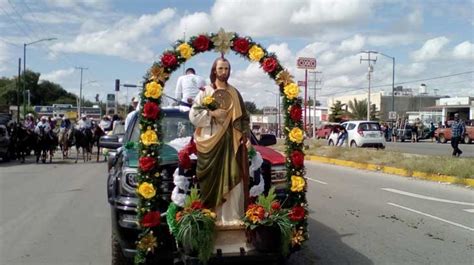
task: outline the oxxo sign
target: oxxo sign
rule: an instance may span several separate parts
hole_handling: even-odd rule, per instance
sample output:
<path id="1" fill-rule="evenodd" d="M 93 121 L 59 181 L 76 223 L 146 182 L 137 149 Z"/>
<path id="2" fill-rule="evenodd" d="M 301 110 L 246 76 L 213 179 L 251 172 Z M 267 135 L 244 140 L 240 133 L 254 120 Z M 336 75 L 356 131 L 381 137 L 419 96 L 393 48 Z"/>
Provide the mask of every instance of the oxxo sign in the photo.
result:
<path id="1" fill-rule="evenodd" d="M 297 68 L 304 69 L 315 69 L 316 67 L 316 59 L 314 58 L 303 57 L 299 57 L 297 60 Z"/>

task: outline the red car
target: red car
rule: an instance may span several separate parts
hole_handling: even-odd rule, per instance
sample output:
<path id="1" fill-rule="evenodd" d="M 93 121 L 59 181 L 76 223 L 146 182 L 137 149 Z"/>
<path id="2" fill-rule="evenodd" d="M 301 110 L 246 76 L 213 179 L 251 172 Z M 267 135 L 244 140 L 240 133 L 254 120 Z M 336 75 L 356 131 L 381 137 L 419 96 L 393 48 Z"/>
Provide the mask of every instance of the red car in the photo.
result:
<path id="1" fill-rule="evenodd" d="M 474 120 L 467 120 L 469 121 L 465 121 L 465 126 L 466 130 L 464 135 L 462 138 L 462 142 L 468 144 L 474 141 Z M 437 138 L 440 143 L 446 143 L 446 142 L 451 140 L 452 134 L 451 128 L 440 128 L 436 129 L 435 134 L 436 140 Z"/>
<path id="2" fill-rule="evenodd" d="M 321 127 L 317 129 L 316 134 L 317 139 L 328 139 L 334 126 L 338 124 L 339 123 L 332 123 L 330 124 L 326 124 L 319 126 Z"/>

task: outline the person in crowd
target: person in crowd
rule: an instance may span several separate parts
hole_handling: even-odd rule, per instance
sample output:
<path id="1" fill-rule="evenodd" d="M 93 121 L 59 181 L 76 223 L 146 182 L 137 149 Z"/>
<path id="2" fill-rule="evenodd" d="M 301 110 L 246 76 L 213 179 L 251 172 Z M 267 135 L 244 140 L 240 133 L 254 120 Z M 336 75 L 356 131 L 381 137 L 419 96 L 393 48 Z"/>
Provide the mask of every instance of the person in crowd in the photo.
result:
<path id="1" fill-rule="evenodd" d="M 186 74 L 178 78 L 175 93 L 175 98 L 179 101 L 189 104 L 191 106 L 196 96 L 200 90 L 203 90 L 206 84 L 204 79 L 196 74 L 195 70 L 192 68 L 188 68 L 185 72 Z"/>
<path id="2" fill-rule="evenodd" d="M 35 120 L 33 114 L 29 113 L 28 113 L 24 121 L 24 126 L 28 131 L 33 132 L 35 128 L 36 125 Z"/>
<path id="3" fill-rule="evenodd" d="M 109 115 L 104 115 L 101 120 L 99 124 L 99 126 L 105 133 L 108 130 L 111 124 L 111 120 Z"/>
<path id="4" fill-rule="evenodd" d="M 339 135 L 337 141 L 336 146 L 343 146 L 344 143 L 347 138 L 348 134 L 348 133 L 345 127 L 343 126 L 338 125 L 339 127 Z"/>
<path id="5" fill-rule="evenodd" d="M 132 118 L 135 114 L 137 112 L 137 108 L 139 103 L 139 101 L 138 97 L 133 97 L 131 103 L 131 107 L 132 111 L 130 111 L 126 117 L 125 122 L 125 129 L 127 129 L 130 122 Z"/>
<path id="6" fill-rule="evenodd" d="M 78 122 L 77 126 L 80 131 L 83 131 L 87 129 L 91 129 L 92 128 L 92 124 L 90 120 L 86 114 L 82 114 L 81 117 L 81 118 Z"/>
<path id="7" fill-rule="evenodd" d="M 456 113 L 454 115 L 454 121 L 452 125 L 451 126 L 452 132 L 451 145 L 453 149 L 452 156 L 455 157 L 459 157 L 463 152 L 458 148 L 459 143 L 464 135 L 466 130 L 465 127 L 464 122 L 460 120 L 459 115 L 460 114 Z"/>
<path id="8" fill-rule="evenodd" d="M 60 126 L 60 128 L 62 131 L 66 131 L 71 129 L 71 122 L 69 118 L 65 116 L 62 119 Z"/>
<path id="9" fill-rule="evenodd" d="M 436 128 L 433 122 L 431 121 L 430 123 L 429 138 L 431 138 L 431 142 L 434 142 L 435 138 L 435 134 Z"/>
<path id="10" fill-rule="evenodd" d="M 49 133 L 51 129 L 50 125 L 46 116 L 42 116 L 40 120 L 36 126 L 34 130 L 34 131 L 36 134 L 40 134 L 42 128 L 43 130 L 44 128 L 44 133 Z"/>

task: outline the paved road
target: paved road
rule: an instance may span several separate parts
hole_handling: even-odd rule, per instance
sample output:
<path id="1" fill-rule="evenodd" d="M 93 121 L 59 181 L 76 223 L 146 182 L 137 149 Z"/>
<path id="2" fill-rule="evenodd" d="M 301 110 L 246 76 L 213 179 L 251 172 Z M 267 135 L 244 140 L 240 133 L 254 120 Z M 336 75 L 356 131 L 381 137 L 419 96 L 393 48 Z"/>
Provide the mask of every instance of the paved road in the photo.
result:
<path id="1" fill-rule="evenodd" d="M 452 148 L 449 142 L 445 144 L 435 143 L 428 141 L 417 142 L 419 143 L 403 142 L 399 142 L 393 143 L 388 141 L 386 145 L 386 150 L 403 152 L 406 153 L 418 154 L 429 155 L 442 155 L 451 156 L 452 152 Z M 463 152 L 462 157 L 474 157 L 474 144 L 462 144 L 458 146 Z"/>
<path id="2" fill-rule="evenodd" d="M 307 197 L 310 204 L 309 228 L 311 238 L 304 250 L 292 256 L 287 264 L 474 264 L 474 213 L 463 210 L 474 208 L 474 191 L 460 187 L 444 185 L 388 175 L 308 162 L 307 167 L 309 180 Z M 56 161 L 52 164 L 34 164 L 0 163 L 0 264 L 13 265 L 19 264 L 32 265 L 42 264 L 55 265 L 110 264 L 110 224 L 109 209 L 106 201 L 105 164 L 92 162 L 86 164 Z"/>

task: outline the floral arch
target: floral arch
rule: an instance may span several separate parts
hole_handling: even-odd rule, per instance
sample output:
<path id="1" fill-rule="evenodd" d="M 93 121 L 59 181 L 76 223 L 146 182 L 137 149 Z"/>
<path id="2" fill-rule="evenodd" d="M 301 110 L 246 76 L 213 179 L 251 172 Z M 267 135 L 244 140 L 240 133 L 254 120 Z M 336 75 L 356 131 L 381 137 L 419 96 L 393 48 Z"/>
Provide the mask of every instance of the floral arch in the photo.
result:
<path id="1" fill-rule="evenodd" d="M 139 119 L 141 131 L 139 146 L 138 193 L 139 200 L 138 211 L 139 223 L 142 229 L 137 246 L 136 264 L 144 262 L 148 252 L 152 252 L 154 247 L 157 247 L 157 237 L 160 237 L 159 222 L 160 211 L 159 213 L 160 195 L 160 151 L 162 135 L 161 126 L 162 115 L 160 108 L 163 88 L 170 75 L 194 55 L 210 51 L 225 53 L 231 50 L 251 62 L 258 63 L 265 73 L 278 84 L 280 94 L 283 98 L 284 120 L 284 131 L 286 150 L 286 159 L 287 197 L 283 207 L 299 213 L 300 217 L 294 226 L 291 241 L 293 250 L 297 250 L 308 237 L 307 222 L 307 214 L 306 187 L 303 146 L 304 134 L 303 130 L 301 100 L 299 93 L 299 87 L 294 82 L 291 75 L 279 62 L 275 54 L 269 52 L 249 37 L 243 37 L 233 32 L 226 32 L 221 28 L 218 33 L 203 34 L 191 37 L 188 41 L 178 40 L 170 50 L 166 50 L 161 56 L 159 62 L 155 62 L 147 74 L 146 84 L 141 94 L 141 110 Z"/>

